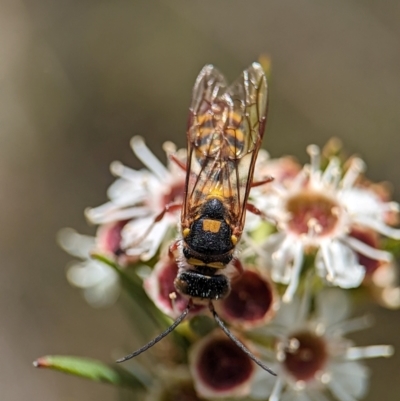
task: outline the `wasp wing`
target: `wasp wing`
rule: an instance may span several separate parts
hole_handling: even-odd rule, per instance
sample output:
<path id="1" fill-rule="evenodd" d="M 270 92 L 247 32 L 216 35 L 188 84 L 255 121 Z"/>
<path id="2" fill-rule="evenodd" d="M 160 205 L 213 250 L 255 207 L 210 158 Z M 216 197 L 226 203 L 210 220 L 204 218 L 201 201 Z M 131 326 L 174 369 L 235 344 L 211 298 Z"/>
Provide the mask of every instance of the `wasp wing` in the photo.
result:
<path id="1" fill-rule="evenodd" d="M 224 77 L 213 66 L 207 66 L 201 71 L 194 87 L 187 134 L 188 146 L 188 158 L 186 192 L 182 217 L 182 221 L 195 212 L 207 197 L 214 195 L 226 200 L 225 204 L 228 205 L 231 222 L 241 229 L 244 223 L 245 209 L 252 179 L 255 162 L 262 138 L 265 124 L 267 108 L 267 85 L 265 76 L 261 66 L 255 62 L 231 85 L 227 89 Z"/>

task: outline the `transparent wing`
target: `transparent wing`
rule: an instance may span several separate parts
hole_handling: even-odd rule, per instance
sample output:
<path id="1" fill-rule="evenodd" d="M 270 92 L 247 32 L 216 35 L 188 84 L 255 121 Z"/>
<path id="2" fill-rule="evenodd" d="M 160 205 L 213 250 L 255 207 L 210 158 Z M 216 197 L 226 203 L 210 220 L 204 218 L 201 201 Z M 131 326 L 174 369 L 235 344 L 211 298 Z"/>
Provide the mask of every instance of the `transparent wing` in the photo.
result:
<path id="1" fill-rule="evenodd" d="M 243 227 L 246 204 L 252 179 L 255 162 L 262 138 L 265 124 L 267 108 L 267 85 L 265 76 L 261 66 L 255 62 L 230 86 L 226 88 L 225 79 L 213 66 L 205 66 L 197 79 L 193 92 L 187 136 L 188 142 L 188 161 L 187 188 L 182 217 L 182 221 L 198 209 L 207 197 L 214 194 L 223 198 L 229 207 L 231 222 L 237 222 L 238 227 Z"/>

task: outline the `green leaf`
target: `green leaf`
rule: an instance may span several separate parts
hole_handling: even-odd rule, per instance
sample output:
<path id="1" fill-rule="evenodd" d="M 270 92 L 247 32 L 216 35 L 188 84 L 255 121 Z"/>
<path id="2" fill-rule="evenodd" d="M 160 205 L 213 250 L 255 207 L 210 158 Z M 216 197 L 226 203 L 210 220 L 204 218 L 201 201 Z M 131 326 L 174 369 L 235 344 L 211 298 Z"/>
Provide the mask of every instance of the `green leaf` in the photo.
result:
<path id="1" fill-rule="evenodd" d="M 168 319 L 164 315 L 154 304 L 149 298 L 143 288 L 143 284 L 141 278 L 135 273 L 129 275 L 114 262 L 103 255 L 95 253 L 91 257 L 106 264 L 115 270 L 119 275 L 122 285 L 129 295 L 146 313 L 159 327 L 164 327 L 168 323 Z"/>
<path id="2" fill-rule="evenodd" d="M 160 329 L 164 329 L 172 324 L 172 322 L 170 318 L 162 313 L 160 309 L 158 309 L 143 289 L 143 283 L 141 278 L 133 271 L 131 275 L 129 275 L 116 263 L 101 254 L 93 253 L 92 257 L 106 264 L 114 269 L 119 275 L 122 285 L 130 297 Z M 177 331 L 173 331 L 172 335 L 176 344 L 185 349 L 187 345 L 187 340 Z"/>
<path id="3" fill-rule="evenodd" d="M 114 385 L 128 387 L 136 389 L 144 389 L 145 387 L 142 381 L 127 371 L 119 367 L 110 366 L 102 362 L 90 359 L 71 356 L 45 356 L 37 359 L 33 364 L 35 367 L 51 369 L 99 382 L 109 383 Z"/>

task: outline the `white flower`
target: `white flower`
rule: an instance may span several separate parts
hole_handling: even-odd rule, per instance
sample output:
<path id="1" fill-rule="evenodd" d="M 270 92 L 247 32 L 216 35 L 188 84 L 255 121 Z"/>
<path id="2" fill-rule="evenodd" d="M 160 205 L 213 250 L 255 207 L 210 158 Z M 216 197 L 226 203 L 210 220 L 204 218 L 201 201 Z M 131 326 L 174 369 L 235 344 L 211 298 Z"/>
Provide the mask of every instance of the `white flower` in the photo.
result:
<path id="1" fill-rule="evenodd" d="M 67 280 L 74 286 L 83 289 L 84 297 L 89 304 L 95 307 L 103 307 L 113 304 L 117 299 L 120 293 L 120 282 L 117 273 L 109 266 L 99 261 L 90 258 L 90 254 L 96 247 L 96 238 L 89 236 L 78 234 L 74 229 L 65 228 L 58 233 L 58 241 L 61 247 L 67 252 L 80 259 L 73 262 L 67 269 Z"/>
<path id="2" fill-rule="evenodd" d="M 102 224 L 119 221 L 127 221 L 121 233 L 121 249 L 127 256 L 137 256 L 144 260 L 148 260 L 154 256 L 170 228 L 175 228 L 179 220 L 180 207 L 178 203 L 182 203 L 185 179 L 185 171 L 175 163 L 168 162 L 168 168 L 161 163 L 147 147 L 141 137 L 134 137 L 131 141 L 131 147 L 136 155 L 149 170 L 134 170 L 124 166 L 118 162 L 111 163 L 111 172 L 119 178 L 108 188 L 108 195 L 110 201 L 98 207 L 86 210 L 86 217 L 94 224 Z M 171 153 L 175 153 L 175 148 L 173 144 L 165 143 L 164 148 L 168 157 Z M 162 213 L 168 205 L 175 205 L 160 218 Z M 184 164 L 185 157 L 178 153 L 178 159 Z"/>
<path id="3" fill-rule="evenodd" d="M 364 396 L 367 389 L 369 375 L 366 367 L 358 361 L 361 359 L 379 357 L 390 357 L 393 353 L 393 347 L 384 345 L 356 347 L 343 336 L 349 333 L 367 327 L 370 323 L 366 317 L 347 320 L 349 312 L 349 303 L 344 291 L 337 289 L 325 289 L 317 295 L 313 317 L 309 318 L 310 308 L 310 301 L 307 295 L 300 299 L 295 298 L 291 304 L 283 304 L 274 321 L 262 329 L 264 335 L 272 335 L 277 339 L 274 352 L 275 363 L 270 366 L 277 374 L 277 379 L 262 371 L 258 371 L 251 395 L 258 399 L 265 399 L 269 395 L 269 401 L 323 401 L 327 400 L 325 393 L 328 389 L 338 401 L 354 401 Z"/>
<path id="4" fill-rule="evenodd" d="M 276 222 L 278 232 L 268 237 L 264 245 L 262 256 L 270 259 L 272 279 L 288 285 L 283 301 L 290 302 L 297 288 L 304 255 L 311 250 L 317 250 L 316 265 L 318 274 L 332 284 L 345 288 L 358 287 L 365 276 L 365 267 L 361 265 L 357 253 L 372 259 L 390 262 L 392 258 L 391 254 L 371 246 L 352 235 L 352 228 L 368 229 L 392 238 L 400 239 L 400 230 L 388 226 L 385 221 L 388 213 L 399 208 L 396 203 L 383 201 L 374 191 L 366 187 L 356 186 L 356 181 L 364 166 L 362 160 L 354 158 L 344 176 L 337 158 L 331 158 L 325 170 L 321 170 L 319 148 L 313 145 L 308 148 L 311 158 L 311 165 L 306 165 L 295 178 L 281 182 L 270 182 L 268 191 L 257 188 L 252 189 L 252 197 L 257 207 Z"/>

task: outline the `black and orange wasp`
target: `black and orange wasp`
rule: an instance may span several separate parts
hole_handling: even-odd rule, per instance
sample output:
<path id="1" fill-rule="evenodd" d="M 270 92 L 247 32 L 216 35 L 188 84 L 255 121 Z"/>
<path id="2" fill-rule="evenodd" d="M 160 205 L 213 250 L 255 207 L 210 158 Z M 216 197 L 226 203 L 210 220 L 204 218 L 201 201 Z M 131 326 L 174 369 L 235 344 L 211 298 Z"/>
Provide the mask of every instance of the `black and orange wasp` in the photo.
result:
<path id="1" fill-rule="evenodd" d="M 177 260 L 179 271 L 174 283 L 177 291 L 189 298 L 188 306 L 178 318 L 168 329 L 139 350 L 119 360 L 121 362 L 134 357 L 145 351 L 163 338 L 178 326 L 188 314 L 192 305 L 207 302 L 216 321 L 225 333 L 254 361 L 270 373 L 275 374 L 259 360 L 231 333 L 216 313 L 212 302 L 226 297 L 230 291 L 230 278 L 235 271 L 239 275 L 242 270 L 241 264 L 235 256 L 235 250 L 242 234 L 245 222 L 246 209 L 259 214 L 257 209 L 248 203 L 249 194 L 251 187 L 269 182 L 272 178 L 256 183 L 252 182 L 257 155 L 260 148 L 265 127 L 268 101 L 267 81 L 262 68 L 258 63 L 252 63 L 234 83 L 228 86 L 224 76 L 212 65 L 206 65 L 201 71 L 194 85 L 187 132 L 187 147 L 186 180 L 184 200 L 181 209 L 181 237 L 171 248 L 171 252 Z"/>

